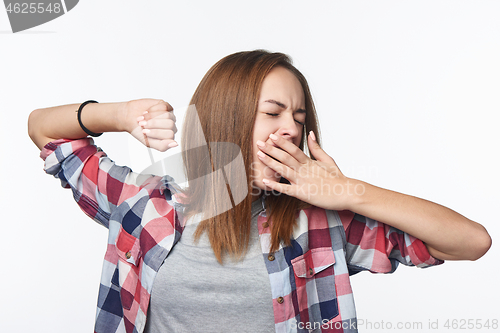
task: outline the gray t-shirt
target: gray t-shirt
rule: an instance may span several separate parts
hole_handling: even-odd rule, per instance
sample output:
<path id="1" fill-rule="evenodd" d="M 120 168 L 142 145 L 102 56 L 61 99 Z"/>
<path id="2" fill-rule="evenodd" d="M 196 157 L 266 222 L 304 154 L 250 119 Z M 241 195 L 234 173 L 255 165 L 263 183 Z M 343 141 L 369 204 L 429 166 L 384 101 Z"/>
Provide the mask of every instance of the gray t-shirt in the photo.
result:
<path id="1" fill-rule="evenodd" d="M 248 251 L 243 259 L 236 262 L 227 257 L 223 265 L 218 264 L 205 232 L 195 245 L 193 235 L 199 222 L 195 217 L 187 224 L 179 241 L 173 248 L 160 268 L 153 285 L 145 333 L 186 332 L 275 332 L 274 318 L 270 283 L 260 244 L 257 223 L 257 216 L 263 210 L 261 200 L 255 200 L 252 205 L 252 224 Z"/>

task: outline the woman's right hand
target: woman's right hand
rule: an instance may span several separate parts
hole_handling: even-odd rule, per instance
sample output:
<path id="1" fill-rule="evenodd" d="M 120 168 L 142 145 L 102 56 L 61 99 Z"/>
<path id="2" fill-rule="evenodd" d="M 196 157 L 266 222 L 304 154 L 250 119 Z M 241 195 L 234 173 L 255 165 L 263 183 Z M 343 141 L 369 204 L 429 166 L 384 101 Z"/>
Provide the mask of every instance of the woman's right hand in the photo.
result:
<path id="1" fill-rule="evenodd" d="M 128 132 L 146 146 L 163 152 L 178 145 L 174 138 L 177 129 L 175 125 L 176 120 L 172 106 L 163 100 L 153 99 L 140 99 L 130 101 L 123 104 L 120 115 L 123 129 Z"/>

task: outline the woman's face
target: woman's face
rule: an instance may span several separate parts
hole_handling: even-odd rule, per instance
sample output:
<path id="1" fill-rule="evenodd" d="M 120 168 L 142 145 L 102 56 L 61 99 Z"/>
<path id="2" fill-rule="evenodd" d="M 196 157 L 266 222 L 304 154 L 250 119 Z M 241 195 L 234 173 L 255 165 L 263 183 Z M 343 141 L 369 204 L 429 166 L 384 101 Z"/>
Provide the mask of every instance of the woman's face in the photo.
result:
<path id="1" fill-rule="evenodd" d="M 270 145 L 274 145 L 269 136 L 271 134 L 279 135 L 298 146 L 301 140 L 306 117 L 304 92 L 300 83 L 293 73 L 283 67 L 275 67 L 268 74 L 263 81 L 259 98 L 255 123 L 254 126 L 252 146 L 253 161 L 252 166 L 252 185 L 254 194 L 259 194 L 261 189 L 266 189 L 265 185 L 261 182 L 263 178 L 279 181 L 280 176 L 274 171 L 261 162 L 257 155 L 258 150 L 257 141 L 261 141 Z"/>

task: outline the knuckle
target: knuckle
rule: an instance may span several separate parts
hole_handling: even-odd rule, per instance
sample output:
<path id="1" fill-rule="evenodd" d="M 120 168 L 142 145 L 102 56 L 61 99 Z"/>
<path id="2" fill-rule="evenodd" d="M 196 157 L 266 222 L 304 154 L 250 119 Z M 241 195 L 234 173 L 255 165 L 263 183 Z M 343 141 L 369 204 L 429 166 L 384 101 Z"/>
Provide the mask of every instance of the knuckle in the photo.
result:
<path id="1" fill-rule="evenodd" d="M 290 165 L 292 161 L 292 157 L 291 159 L 290 155 L 286 155 L 281 158 L 278 159 L 282 162 L 280 163 L 282 163 L 286 165 Z"/>
<path id="2" fill-rule="evenodd" d="M 151 119 L 157 119 L 159 115 L 160 114 L 156 111 L 152 111 L 151 113 L 150 111 L 150 115 Z"/>
<path id="3" fill-rule="evenodd" d="M 175 132 L 171 130 L 166 130 L 166 139 L 173 139 L 174 137 Z"/>

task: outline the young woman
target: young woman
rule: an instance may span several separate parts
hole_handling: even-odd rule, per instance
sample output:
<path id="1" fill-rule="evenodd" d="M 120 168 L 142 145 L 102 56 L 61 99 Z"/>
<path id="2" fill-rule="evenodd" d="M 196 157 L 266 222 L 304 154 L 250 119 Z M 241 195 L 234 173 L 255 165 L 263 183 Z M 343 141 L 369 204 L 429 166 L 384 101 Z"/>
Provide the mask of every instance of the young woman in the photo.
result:
<path id="1" fill-rule="evenodd" d="M 116 166 L 87 136 L 107 132 L 126 131 L 148 146 L 163 151 L 175 146 L 175 117 L 169 104 L 161 100 L 145 99 L 119 103 L 83 103 L 36 110 L 29 117 L 29 135 L 42 152 L 46 171 L 60 179 L 63 186 L 71 188 L 77 202 L 86 214 L 110 230 L 99 293 L 95 332 L 176 332 L 180 331 L 291 332 L 356 332 L 356 318 L 349 276 L 363 270 L 381 273 L 392 273 L 399 263 L 424 267 L 440 264 L 444 260 L 477 260 L 489 249 L 492 240 L 482 226 L 443 206 L 421 199 L 383 189 L 343 175 L 333 159 L 320 148 L 316 114 L 307 82 L 286 55 L 258 50 L 232 54 L 219 61 L 206 74 L 194 94 L 183 132 L 182 149 L 189 187 L 181 192 L 170 176 L 136 174 L 126 167 Z M 231 151 L 219 148 L 222 143 L 231 143 Z M 304 154 L 306 146 L 312 156 Z"/>

